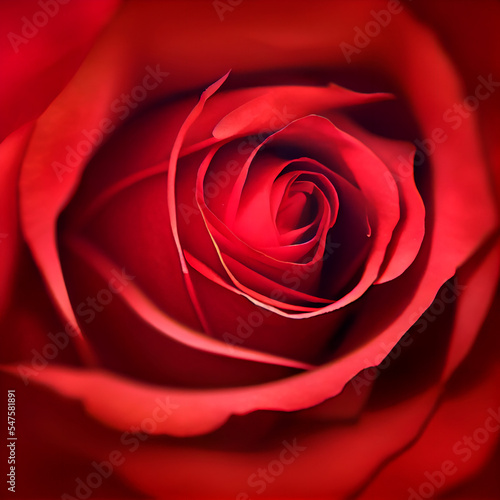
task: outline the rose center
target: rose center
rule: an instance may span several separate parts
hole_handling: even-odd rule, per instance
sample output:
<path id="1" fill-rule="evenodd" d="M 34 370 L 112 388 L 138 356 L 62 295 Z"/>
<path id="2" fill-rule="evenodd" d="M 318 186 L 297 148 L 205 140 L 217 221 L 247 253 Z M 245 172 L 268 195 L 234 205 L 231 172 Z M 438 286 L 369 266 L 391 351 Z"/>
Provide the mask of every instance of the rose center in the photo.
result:
<path id="1" fill-rule="evenodd" d="M 313 223 L 318 213 L 319 206 L 315 191 L 317 188 L 311 182 L 296 182 L 283 199 L 278 210 L 276 221 L 277 228 L 280 234 L 288 232 L 294 229 L 307 227 Z"/>

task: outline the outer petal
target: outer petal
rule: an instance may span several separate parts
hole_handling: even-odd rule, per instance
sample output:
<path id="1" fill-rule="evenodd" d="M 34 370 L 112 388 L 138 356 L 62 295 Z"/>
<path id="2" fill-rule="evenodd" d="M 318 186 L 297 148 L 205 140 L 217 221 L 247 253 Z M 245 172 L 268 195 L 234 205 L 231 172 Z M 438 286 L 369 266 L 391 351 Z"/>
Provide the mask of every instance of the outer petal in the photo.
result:
<path id="1" fill-rule="evenodd" d="M 261 401 L 251 400 L 255 407 L 275 408 L 277 398 L 285 402 L 281 407 L 289 410 L 313 404 L 339 393 L 347 381 L 363 368 L 370 366 L 381 353 L 386 355 L 423 310 L 428 307 L 439 288 L 455 271 L 494 227 L 495 219 L 482 158 L 478 148 L 474 118 L 470 118 L 457 130 L 449 131 L 449 139 L 438 147 L 432 158 L 434 206 L 424 254 L 416 262 L 410 274 L 392 290 L 387 288 L 396 281 L 377 287 L 369 299 L 371 312 L 357 326 L 358 333 L 368 332 L 369 339 L 364 343 L 365 362 L 357 353 L 351 352 L 320 370 L 286 380 L 286 384 L 278 385 L 280 391 L 261 388 Z M 210 67 L 201 63 L 206 53 L 193 50 L 184 35 L 179 34 L 174 15 L 162 17 L 158 14 L 159 4 L 129 2 L 113 32 L 101 40 L 103 51 L 107 56 L 115 51 L 124 29 L 145 33 L 142 48 L 147 49 L 151 61 L 170 62 L 169 69 L 184 67 L 187 60 L 191 66 L 172 83 L 171 91 L 190 81 L 192 86 L 217 78 L 231 62 L 237 61 L 237 69 L 251 70 L 260 62 L 261 52 L 254 42 L 265 38 L 271 47 L 266 54 L 265 67 L 281 67 L 292 62 L 299 65 L 304 59 L 310 63 L 311 52 L 317 64 L 343 63 L 340 51 L 332 55 L 332 48 L 350 31 L 346 26 L 357 25 L 365 19 L 364 13 L 357 17 L 353 8 L 338 23 L 338 38 L 332 38 L 332 22 L 336 23 L 335 9 L 331 3 L 321 4 L 321 8 L 308 10 L 307 15 L 316 28 L 309 36 L 308 43 L 311 50 L 304 56 L 283 49 L 283 39 L 290 40 L 304 29 L 303 9 L 285 2 L 275 2 L 260 26 L 248 22 L 249 17 L 260 18 L 260 6 L 248 3 L 240 7 L 247 14 L 231 25 L 217 24 L 217 30 L 230 31 L 236 42 L 228 46 L 222 42 L 223 37 L 207 36 L 205 49 L 210 51 L 211 59 Z M 447 108 L 463 98 L 453 69 L 432 37 L 417 23 L 402 12 L 396 21 L 359 56 L 360 64 L 376 61 L 405 88 L 422 126 L 424 136 L 430 136 L 435 127 L 443 125 L 442 117 Z M 57 257 L 54 249 L 44 250 L 38 237 L 42 234 L 49 249 L 56 214 L 75 185 L 60 190 L 56 207 L 44 208 L 47 200 L 38 198 L 30 207 L 26 198 L 23 208 L 23 218 L 29 240 L 46 275 L 60 281 L 56 286 L 52 280 L 53 291 L 62 285 L 59 270 L 50 275 L 45 265 Z M 143 69 L 144 58 L 121 79 L 123 74 L 101 61 L 97 64 L 94 56 L 79 76 L 81 82 L 91 73 L 101 72 L 103 81 L 110 77 L 107 96 L 97 92 L 101 113 L 87 113 L 80 126 L 95 126 L 114 97 L 114 90 L 121 91 L 131 87 L 131 72 L 137 77 Z M 24 188 L 34 190 L 34 180 L 38 172 L 47 177 L 42 165 L 56 151 L 63 157 L 64 145 L 45 143 L 41 149 L 42 134 L 27 160 Z M 381 303 L 387 308 L 387 298 L 394 298 L 398 288 L 407 286 L 415 292 L 411 300 L 396 305 L 386 312 L 395 320 L 388 324 L 383 320 L 370 324 L 379 312 Z M 180 37 L 181 55 L 174 57 L 155 44 L 158 32 L 171 32 Z M 190 19 L 193 29 L 200 28 L 200 35 L 210 31 L 204 23 L 211 4 L 196 3 Z M 66 138 L 74 144 L 79 139 L 75 125 L 57 122 L 44 120 L 45 130 L 68 125 Z M 248 394 L 244 388 L 245 403 L 233 400 L 234 405 L 223 409 L 224 414 L 250 411 Z M 439 69 L 440 86 L 436 87 L 426 76 L 428 67 Z M 400 47 L 393 44 L 396 34 L 406 41 L 404 54 L 398 56 Z M 95 81 L 85 90 L 87 98 L 98 87 Z M 482 201 L 476 204 L 463 203 L 467 195 Z M 65 102 L 73 111 L 76 106 L 69 93 Z M 283 12 L 287 12 L 293 22 L 283 23 Z M 211 414 L 215 425 L 222 420 L 221 415 Z M 251 42 L 240 34 L 247 33 L 252 31 Z M 49 220 L 47 227 L 37 225 L 41 220 Z M 420 57 L 423 49 L 430 56 L 425 60 Z M 306 394 L 299 404 L 295 394 Z M 216 398 L 209 403 L 202 397 L 197 401 L 213 405 Z M 34 217 L 39 210 L 42 217 L 37 221 Z M 380 342 L 386 342 L 388 347 L 380 349 Z M 42 150 L 50 154 L 41 159 Z M 152 13 L 158 24 L 152 24 Z M 470 164 L 478 167 L 471 171 Z M 29 199 L 35 200 L 33 191 Z M 155 10 L 147 11 L 152 4 Z M 187 413 L 192 417 L 191 406 Z"/>
<path id="2" fill-rule="evenodd" d="M 99 0 L 62 2 L 53 4 L 31 0 L 24 0 L 16 2 L 2 2 L 2 14 L 0 23 L 1 41 L 0 73 L 9 77 L 3 77 L 0 86 L 0 106 L 2 110 L 2 123 L 0 129 L 0 140 L 13 130 L 30 120 L 36 119 L 70 79 L 89 50 L 99 32 L 110 20 L 120 4 L 120 0 Z M 43 9 L 41 4 L 45 4 L 47 10 Z"/>
<path id="3" fill-rule="evenodd" d="M 16 189 L 21 162 L 32 130 L 32 124 L 23 127 L 3 141 L 0 145 L 0 162 L 2 166 L 0 170 L 0 294 L 0 318 L 8 305 L 13 278 L 13 274 L 16 268 L 16 261 L 20 245 L 17 209 L 18 197 Z"/>
<path id="4" fill-rule="evenodd" d="M 350 355 L 311 372 L 274 382 L 253 386 L 230 389 L 204 390 L 184 390 L 140 384 L 108 372 L 70 369 L 50 366 L 37 376 L 37 382 L 49 386 L 67 396 L 83 400 L 91 414 L 110 425 L 122 429 L 136 425 L 152 411 L 158 400 L 166 398 L 180 407 L 172 417 L 158 424 L 155 432 L 181 436 L 202 434 L 218 428 L 233 414 L 242 415 L 261 409 L 292 411 L 311 406 L 341 392 L 344 385 L 340 385 L 342 376 L 352 372 L 355 359 Z M 498 272 L 497 254 L 493 252 L 468 278 L 477 295 L 482 295 L 484 302 L 489 302 L 492 290 L 482 286 L 482 276 Z M 474 320 L 468 327 L 470 335 L 479 330 L 486 310 L 481 314 L 475 315 Z M 467 310 L 470 299 L 468 294 L 458 301 L 456 317 L 460 318 L 461 311 Z M 456 348 L 453 343 L 460 335 L 461 324 L 457 323 L 453 326 L 451 355 L 455 355 Z M 388 346 L 384 343 L 374 343 L 373 355 L 383 353 Z M 451 372 L 447 365 L 442 382 L 445 383 Z M 463 350 L 459 349 L 458 355 L 463 357 Z M 363 362 L 369 363 L 369 353 Z M 7 370 L 15 373 L 15 369 L 11 368 Z M 334 383 L 339 384 L 337 392 Z"/>
<path id="5" fill-rule="evenodd" d="M 498 322 L 498 310 L 493 309 L 489 317 L 474 349 L 449 383 L 443 400 L 426 428 L 414 443 L 385 467 L 360 496 L 360 500 L 367 500 L 381 496 L 390 500 L 411 497 L 417 495 L 427 495 L 432 488 L 434 498 L 469 498 L 460 496 L 460 486 L 463 481 L 477 474 L 492 457 L 500 439 L 500 392 L 498 385 L 500 378 L 500 365 L 497 358 L 498 344 L 497 326 Z M 479 484 L 470 498 L 483 498 L 479 492 L 484 489 L 487 493 L 493 487 L 496 496 L 500 490 L 493 483 Z M 429 476 L 432 476 L 436 484 L 431 484 Z"/>
<path id="6" fill-rule="evenodd" d="M 371 134 L 340 116 L 336 116 L 331 118 L 340 128 L 345 130 L 371 148 L 383 161 L 390 171 L 386 173 L 388 183 L 398 190 L 401 216 L 398 225 L 395 230 L 388 250 L 386 255 L 384 268 L 376 283 L 383 283 L 397 277 L 403 273 L 415 259 L 421 247 L 425 232 L 425 207 L 414 181 L 413 173 L 413 160 L 416 148 L 411 144 L 399 141 L 390 140 Z M 391 182 L 394 178 L 396 185 Z"/>

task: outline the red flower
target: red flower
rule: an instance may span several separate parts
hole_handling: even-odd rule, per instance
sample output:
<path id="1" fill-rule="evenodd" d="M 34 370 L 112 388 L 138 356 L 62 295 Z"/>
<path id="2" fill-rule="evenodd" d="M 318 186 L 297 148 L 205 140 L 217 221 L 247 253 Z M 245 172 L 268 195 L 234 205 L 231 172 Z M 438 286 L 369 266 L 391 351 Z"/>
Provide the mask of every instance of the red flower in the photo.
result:
<path id="1" fill-rule="evenodd" d="M 302 2 L 123 2 L 41 2 L 5 7 L 8 79 L 3 93 L 7 114 L 2 124 L 0 191 L 5 209 L 0 220 L 1 285 L 2 367 L 8 389 L 15 389 L 17 448 L 14 452 L 14 487 L 25 496 L 197 498 L 426 498 L 478 488 L 465 482 L 481 471 L 482 494 L 493 499 L 498 492 L 489 471 L 500 430 L 498 376 L 491 307 L 498 280 L 497 206 L 491 180 L 499 171 L 492 126 L 498 115 L 500 76 L 490 57 L 472 61 L 474 41 L 464 49 L 441 7 L 407 5 L 397 2 L 313 2 L 307 9 Z M 461 7 L 455 7 L 460 29 L 485 38 L 495 32 L 493 23 L 477 30 L 464 22 Z M 472 19 L 500 18 L 496 4 L 485 2 Z M 27 471 L 37 484 L 21 484 L 21 471 Z M 70 27 L 80 19 L 80 33 L 70 37 Z M 72 40 L 61 49 L 57 40 Z M 35 456 L 43 450 L 43 465 Z"/>

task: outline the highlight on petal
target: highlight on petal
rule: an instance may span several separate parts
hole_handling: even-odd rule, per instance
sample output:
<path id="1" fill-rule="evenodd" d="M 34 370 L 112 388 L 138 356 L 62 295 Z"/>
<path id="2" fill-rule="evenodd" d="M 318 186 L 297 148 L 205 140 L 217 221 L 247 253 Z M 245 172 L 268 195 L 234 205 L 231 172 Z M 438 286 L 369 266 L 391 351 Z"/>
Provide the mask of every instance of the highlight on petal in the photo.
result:
<path id="1" fill-rule="evenodd" d="M 166 152 L 166 156 L 170 155 L 167 177 L 168 181 L 168 202 L 171 228 L 176 246 L 178 251 L 179 259 L 187 288 L 194 306 L 198 312 L 198 315 L 205 331 L 209 332 L 209 327 L 204 317 L 201 305 L 194 289 L 185 260 L 178 234 L 177 219 L 176 196 L 176 188 L 175 183 L 177 167 L 177 163 L 179 155 L 185 135 L 190 127 L 201 113 L 206 100 L 210 98 L 220 87 L 228 77 L 229 72 L 203 92 L 198 103 L 193 109 L 182 126 L 173 145 L 171 152 Z"/>
<path id="2" fill-rule="evenodd" d="M 31 134 L 33 125 L 27 124 L 0 143 L 0 162 L 2 166 L 0 170 L 0 318 L 8 305 L 11 294 L 10 288 L 13 281 L 17 256 L 20 245 L 18 223 L 18 197 L 17 184 L 20 167 L 27 143 Z"/>
<path id="3" fill-rule="evenodd" d="M 388 170 L 384 176 L 392 190 L 397 188 L 399 196 L 400 210 L 400 219 L 394 231 L 392 239 L 389 245 L 381 273 L 376 282 L 381 283 L 392 280 L 402 274 L 416 258 L 420 249 L 425 233 L 425 206 L 414 180 L 414 168 L 413 161 L 416 149 L 414 145 L 400 141 L 390 140 L 370 133 L 336 112 L 331 118 L 341 129 L 351 134 L 367 146 L 384 162 Z"/>
<path id="4" fill-rule="evenodd" d="M 303 370 L 307 370 L 314 367 L 297 361 L 254 351 L 240 346 L 234 346 L 205 335 L 177 322 L 161 310 L 133 283 L 129 283 L 121 292 L 122 298 L 143 321 L 165 335 L 192 348 L 215 354 L 264 363 L 275 364 Z M 84 241 L 75 239 L 70 244 L 77 255 L 85 256 L 98 273 L 107 280 L 113 277 L 110 270 L 115 268 L 108 258 Z"/>
<path id="5" fill-rule="evenodd" d="M 334 84 L 324 88 L 300 86 L 290 86 L 262 88 L 262 95 L 249 101 L 226 115 L 214 128 L 213 135 L 220 140 L 236 136 L 249 135 L 266 130 L 274 131 L 286 125 L 292 120 L 330 108 L 340 108 L 393 98 L 391 94 L 381 93 L 363 94 L 346 89 Z"/>

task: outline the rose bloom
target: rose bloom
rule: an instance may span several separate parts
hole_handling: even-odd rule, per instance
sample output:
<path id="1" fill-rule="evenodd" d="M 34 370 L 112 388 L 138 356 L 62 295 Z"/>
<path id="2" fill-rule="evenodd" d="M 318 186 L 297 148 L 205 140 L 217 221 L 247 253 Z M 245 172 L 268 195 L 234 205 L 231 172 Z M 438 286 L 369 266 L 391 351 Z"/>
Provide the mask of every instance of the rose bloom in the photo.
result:
<path id="1" fill-rule="evenodd" d="M 21 498 L 310 499 L 499 499 L 500 380 L 497 291 L 499 267 L 498 225 L 500 69 L 498 62 L 500 6 L 497 2 L 302 1 L 194 1 L 40 0 L 2 3 L 0 191 L 0 304 L 2 397 L 8 412 L 3 486 Z"/>

